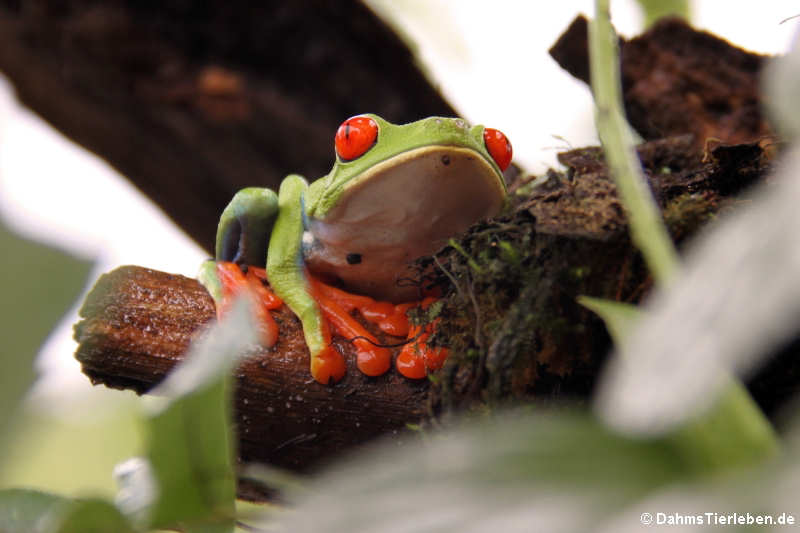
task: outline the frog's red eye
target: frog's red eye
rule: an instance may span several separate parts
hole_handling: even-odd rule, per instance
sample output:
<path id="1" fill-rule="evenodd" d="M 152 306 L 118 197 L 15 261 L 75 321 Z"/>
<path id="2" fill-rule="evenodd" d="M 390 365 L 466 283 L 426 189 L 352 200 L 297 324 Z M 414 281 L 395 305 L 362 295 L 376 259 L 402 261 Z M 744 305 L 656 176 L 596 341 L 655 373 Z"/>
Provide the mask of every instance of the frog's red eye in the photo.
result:
<path id="1" fill-rule="evenodd" d="M 365 116 L 356 116 L 348 119 L 343 122 L 338 129 L 335 136 L 335 148 L 338 155 L 342 160 L 347 161 L 355 159 L 359 157 L 369 150 L 376 143 L 378 132 L 378 125 L 372 118 Z"/>
<path id="2" fill-rule="evenodd" d="M 513 153 L 511 144 L 507 137 L 499 130 L 491 128 L 484 128 L 484 139 L 485 145 L 490 154 L 501 170 L 504 171 L 509 165 L 511 161 Z"/>

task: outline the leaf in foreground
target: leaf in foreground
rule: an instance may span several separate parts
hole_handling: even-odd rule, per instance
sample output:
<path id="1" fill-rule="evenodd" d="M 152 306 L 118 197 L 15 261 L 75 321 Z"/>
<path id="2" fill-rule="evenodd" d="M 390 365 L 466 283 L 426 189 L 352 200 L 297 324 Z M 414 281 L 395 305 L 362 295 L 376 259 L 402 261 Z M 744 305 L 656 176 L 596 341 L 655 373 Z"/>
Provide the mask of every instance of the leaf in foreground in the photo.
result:
<path id="1" fill-rule="evenodd" d="M 623 344 L 624 340 L 633 330 L 637 321 L 641 315 L 641 311 L 635 306 L 631 304 L 599 298 L 584 296 L 578 296 L 578 303 L 597 314 L 603 321 L 615 345 L 619 346 Z"/>
<path id="2" fill-rule="evenodd" d="M 800 115 L 797 111 L 797 96 L 800 92 L 800 33 L 795 38 L 791 51 L 787 54 L 770 59 L 765 69 L 765 73 L 762 77 L 764 91 L 766 95 L 763 101 L 773 123 L 779 128 L 784 138 L 796 141 L 800 138 Z"/>
<path id="3" fill-rule="evenodd" d="M 235 476 L 233 465 L 234 457 L 231 396 L 233 367 L 245 350 L 256 345 L 250 314 L 249 302 L 241 300 L 224 320 L 193 346 L 186 360 L 178 366 L 153 393 L 169 397 L 168 403 L 150 417 L 150 442 L 147 456 L 157 492 L 150 513 L 151 527 L 170 527 L 183 523 L 203 531 L 232 531 L 234 522 Z"/>
<path id="4" fill-rule="evenodd" d="M 753 463 L 774 456 L 778 451 L 778 440 L 769 422 L 741 383 L 730 377 L 715 402 L 689 413 L 685 422 L 667 437 L 680 449 L 686 460 L 698 470 L 722 470 Z M 579 303 L 593 311 L 603 319 L 619 351 L 633 331 L 643 314 L 638 308 L 630 304 L 590 297 L 579 297 Z M 680 359 L 684 354 L 668 354 L 672 359 Z M 679 388 L 672 392 L 676 394 L 682 393 Z"/>
<path id="5" fill-rule="evenodd" d="M 62 508 L 69 503 L 65 498 L 51 494 L 34 490 L 19 489 L 0 490 L 0 533 L 38 533 L 47 531 L 49 516 Z"/>
<path id="6" fill-rule="evenodd" d="M 680 276 L 667 290 L 655 294 L 648 301 L 636 329 L 619 348 L 620 356 L 612 358 L 599 390 L 598 403 L 602 415 L 612 424 L 627 431 L 652 434 L 665 432 L 683 423 L 700 410 L 707 409 L 730 383 L 730 374 L 743 375 L 754 369 L 763 357 L 797 332 L 797 318 L 800 314 L 800 249 L 796 237 L 800 232 L 800 212 L 795 204 L 800 192 L 800 181 L 795 178 L 800 165 L 800 148 L 786 154 L 780 171 L 769 188 L 754 195 L 752 203 L 725 219 L 703 235 L 689 252 Z"/>
<path id="7" fill-rule="evenodd" d="M 800 147 L 796 146 L 785 152 L 780 168 L 771 185 L 752 195 L 752 203 L 705 232 L 689 252 L 679 280 L 666 291 L 658 293 L 648 301 L 646 314 L 635 332 L 620 348 L 623 356 L 614 358 L 600 388 L 598 398 L 601 411 L 610 423 L 630 431 L 655 433 L 669 430 L 715 400 L 723 387 L 729 384 L 729 374 L 745 374 L 755 369 L 765 356 L 798 331 L 796 317 L 800 315 L 800 248 L 796 237 L 800 232 L 800 211 L 796 206 L 800 191 Z M 768 109 L 787 137 L 796 138 L 800 131 L 796 102 L 797 89 L 800 85 L 800 41 L 795 40 L 793 52 L 771 62 L 765 73 L 766 100 Z"/>
<path id="8" fill-rule="evenodd" d="M 4 304 L 0 309 L 0 332 L 2 336 L 2 347 L 0 353 L 0 363 L 3 369 L 0 373 L 0 428 L 4 427 L 21 397 L 27 390 L 34 379 L 33 358 L 47 335 L 76 298 L 84 285 L 91 265 L 87 262 L 50 247 L 24 239 L 11 232 L 0 222 L 0 249 L 3 257 L 0 263 L 0 287 Z M 7 432 L 0 429 L 0 442 Z"/>
<path id="9" fill-rule="evenodd" d="M 110 502 L 99 499 L 82 499 L 72 500 L 52 494 L 33 490 L 21 489 L 9 489 L 0 491 L 0 533 L 128 533 L 133 531 L 130 524 L 123 514 Z"/>
<path id="10" fill-rule="evenodd" d="M 58 533 L 128 533 L 133 532 L 131 525 L 123 514 L 110 502 L 100 499 L 87 499 L 74 501 L 58 514 L 58 526 L 54 531 Z"/>
<path id="11" fill-rule="evenodd" d="M 617 510 L 656 488 L 692 477 L 694 473 L 668 441 L 627 438 L 614 434 L 586 415 L 563 410 L 531 415 L 516 412 L 497 421 L 472 423 L 457 431 L 434 435 L 429 443 L 417 442 L 398 449 L 392 444 L 357 457 L 353 461 L 326 474 L 313 487 L 313 494 L 303 499 L 285 526 L 285 531 L 353 532 L 436 531 L 470 532 L 499 531 L 588 531 Z"/>

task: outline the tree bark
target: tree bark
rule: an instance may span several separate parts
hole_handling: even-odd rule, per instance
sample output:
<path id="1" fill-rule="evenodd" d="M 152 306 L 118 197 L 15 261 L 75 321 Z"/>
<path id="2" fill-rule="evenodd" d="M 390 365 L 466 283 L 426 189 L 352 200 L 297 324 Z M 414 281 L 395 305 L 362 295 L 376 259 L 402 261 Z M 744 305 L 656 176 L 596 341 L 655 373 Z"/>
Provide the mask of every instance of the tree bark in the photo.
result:
<path id="1" fill-rule="evenodd" d="M 339 338 L 334 338 L 335 345 L 344 354 L 348 364 L 347 375 L 333 386 L 321 385 L 310 377 L 308 350 L 304 342 L 299 320 L 284 306 L 273 314 L 280 327 L 279 341 L 272 349 L 265 349 L 244 361 L 236 371 L 235 419 L 239 437 L 239 457 L 242 462 L 261 462 L 296 471 L 307 471 L 318 467 L 351 447 L 403 428 L 407 423 L 418 422 L 427 414 L 426 395 L 429 382 L 408 380 L 391 371 L 379 377 L 369 378 L 357 370 L 352 345 Z M 93 383 L 145 393 L 160 382 L 173 367 L 183 359 L 191 340 L 205 328 L 215 315 L 214 303 L 204 287 L 194 279 L 127 265 L 101 276 L 80 310 L 82 321 L 75 326 L 75 337 L 79 344 L 76 357 Z M 396 342 L 400 339 L 379 335 L 381 342 Z"/>

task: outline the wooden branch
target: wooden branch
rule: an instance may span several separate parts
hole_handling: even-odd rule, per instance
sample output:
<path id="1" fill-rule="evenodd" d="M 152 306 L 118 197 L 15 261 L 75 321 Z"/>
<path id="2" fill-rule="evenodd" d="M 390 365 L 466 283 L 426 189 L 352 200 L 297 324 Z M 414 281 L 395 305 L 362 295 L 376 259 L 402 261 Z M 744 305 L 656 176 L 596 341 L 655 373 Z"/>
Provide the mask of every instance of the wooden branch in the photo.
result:
<path id="1" fill-rule="evenodd" d="M 297 318 L 284 306 L 274 314 L 281 330 L 278 345 L 247 360 L 237 369 L 236 412 L 240 461 L 262 462 L 296 471 L 305 471 L 317 467 L 351 447 L 404 427 L 406 423 L 419 422 L 426 414 L 427 380 L 409 381 L 392 372 L 376 378 L 366 377 L 356 369 L 351 345 L 339 339 L 336 344 L 348 361 L 347 376 L 334 386 L 323 386 L 310 378 L 309 357 Z M 101 276 L 79 312 L 83 320 L 75 326 L 75 338 L 80 343 L 76 356 L 91 381 L 119 388 L 129 388 L 143 394 L 154 386 L 183 358 L 190 341 L 215 317 L 214 302 L 203 286 L 194 279 L 127 265 Z"/>

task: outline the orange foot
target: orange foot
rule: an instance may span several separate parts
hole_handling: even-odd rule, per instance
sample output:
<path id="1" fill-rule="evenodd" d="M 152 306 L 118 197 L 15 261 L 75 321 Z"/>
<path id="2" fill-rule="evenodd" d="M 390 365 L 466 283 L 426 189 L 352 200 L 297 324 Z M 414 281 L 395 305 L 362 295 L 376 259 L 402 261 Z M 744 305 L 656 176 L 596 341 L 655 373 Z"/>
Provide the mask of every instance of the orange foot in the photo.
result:
<path id="1" fill-rule="evenodd" d="M 412 379 L 418 379 L 425 378 L 429 372 L 440 369 L 449 354 L 449 350 L 444 347 L 431 347 L 425 342 L 433 332 L 439 320 L 435 319 L 434 321 L 424 326 L 413 326 L 408 333 L 409 342 L 404 346 L 397 358 L 396 365 L 399 372 L 406 377 Z M 420 304 L 421 308 L 426 309 L 435 302 L 436 298 L 425 298 Z"/>
<path id="2" fill-rule="evenodd" d="M 376 376 L 384 373 L 391 367 L 391 355 L 388 349 L 378 345 L 378 340 L 349 314 L 353 309 L 357 309 L 366 320 L 377 325 L 384 332 L 393 336 L 406 336 L 409 342 L 403 348 L 396 361 L 397 370 L 404 376 L 411 379 L 424 379 L 429 371 L 440 369 L 449 352 L 443 347 L 431 348 L 425 342 L 435 327 L 436 321 L 425 326 L 410 326 L 406 313 L 410 308 L 420 306 L 425 309 L 435 302 L 436 298 L 429 297 L 420 302 L 405 303 L 396 305 L 386 302 L 380 302 L 368 297 L 349 293 L 326 284 L 308 275 L 311 280 L 315 299 L 319 304 L 324 316 L 331 324 L 334 331 L 344 337 L 352 339 L 357 351 L 357 366 L 365 375 Z"/>
<path id="3" fill-rule="evenodd" d="M 264 268 L 248 267 L 246 275 L 237 264 L 230 262 L 216 262 L 216 272 L 222 286 L 223 300 L 216 308 L 218 319 L 227 312 L 233 300 L 244 290 L 249 290 L 256 296 L 257 302 L 255 309 L 257 314 L 256 321 L 261 344 L 268 348 L 274 346 L 278 338 L 278 327 L 269 311 L 279 308 L 283 301 L 262 283 L 267 278 Z"/>
<path id="4" fill-rule="evenodd" d="M 397 337 L 407 337 L 408 341 L 397 358 L 396 366 L 401 375 L 411 379 L 420 379 L 426 377 L 427 373 L 441 367 L 448 354 L 447 348 L 431 348 L 425 342 L 432 332 L 437 321 L 425 326 L 410 326 L 406 313 L 411 308 L 420 306 L 424 309 L 437 300 L 430 297 L 420 302 L 397 304 L 377 301 L 369 297 L 352 294 L 324 283 L 307 274 L 314 299 L 318 302 L 324 318 L 322 325 L 326 348 L 312 360 L 311 374 L 321 383 L 336 382 L 344 376 L 346 368 L 343 358 L 331 343 L 331 331 L 351 340 L 356 349 L 357 367 L 363 373 L 370 376 L 383 375 L 391 366 L 391 354 L 388 348 L 379 345 L 378 339 L 368 331 L 349 313 L 356 308 L 367 321 L 376 325 L 387 334 Z M 267 276 L 265 269 L 249 266 L 245 275 L 237 264 L 228 262 L 217 262 L 216 269 L 223 291 L 223 300 L 217 307 L 218 318 L 224 315 L 237 295 L 247 289 L 257 296 L 258 303 L 256 309 L 261 345 L 271 348 L 278 340 L 278 327 L 269 312 L 282 306 L 282 300 L 266 287 Z"/>

